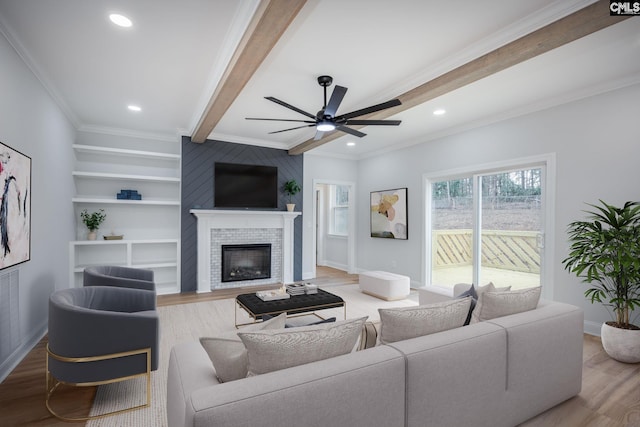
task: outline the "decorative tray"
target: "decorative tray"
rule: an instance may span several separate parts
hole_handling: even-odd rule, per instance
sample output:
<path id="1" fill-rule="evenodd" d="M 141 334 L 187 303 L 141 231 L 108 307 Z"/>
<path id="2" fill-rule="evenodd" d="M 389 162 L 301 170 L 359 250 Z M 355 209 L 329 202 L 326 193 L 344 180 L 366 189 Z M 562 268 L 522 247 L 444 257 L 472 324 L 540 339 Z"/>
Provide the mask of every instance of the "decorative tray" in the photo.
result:
<path id="1" fill-rule="evenodd" d="M 262 300 L 265 301 L 272 301 L 276 300 L 289 299 L 290 295 L 286 292 L 284 293 L 279 290 L 271 290 L 269 291 L 260 291 L 256 292 L 256 296 Z"/>

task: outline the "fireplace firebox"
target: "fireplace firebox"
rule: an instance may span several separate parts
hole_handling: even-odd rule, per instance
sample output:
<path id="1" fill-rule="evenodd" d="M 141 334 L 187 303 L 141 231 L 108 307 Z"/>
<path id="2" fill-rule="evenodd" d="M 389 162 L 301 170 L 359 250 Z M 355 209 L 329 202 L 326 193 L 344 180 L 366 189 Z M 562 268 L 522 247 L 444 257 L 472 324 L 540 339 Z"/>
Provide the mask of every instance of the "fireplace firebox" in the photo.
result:
<path id="1" fill-rule="evenodd" d="M 225 282 L 244 281 L 262 279 L 266 279 L 271 277 L 271 244 L 243 244 L 239 245 L 222 245 L 222 274 L 221 281 Z"/>

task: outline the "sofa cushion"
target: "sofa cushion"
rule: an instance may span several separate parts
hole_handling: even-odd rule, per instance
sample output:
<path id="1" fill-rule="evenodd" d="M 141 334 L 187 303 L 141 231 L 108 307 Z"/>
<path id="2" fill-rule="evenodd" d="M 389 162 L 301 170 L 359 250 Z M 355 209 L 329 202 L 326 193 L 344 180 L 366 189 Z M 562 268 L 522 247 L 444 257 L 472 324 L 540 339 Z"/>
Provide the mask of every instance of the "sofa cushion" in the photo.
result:
<path id="1" fill-rule="evenodd" d="M 380 341 L 385 344 L 431 334 L 463 326 L 468 314 L 472 298 L 468 297 L 463 299 L 459 299 L 420 306 L 386 309 L 378 309 L 381 321 Z"/>
<path id="2" fill-rule="evenodd" d="M 217 336 L 211 337 L 201 337 L 200 342 L 210 358 L 220 382 L 227 382 L 246 377 L 248 362 L 246 349 L 239 337 L 237 331 L 228 331 Z M 266 321 L 252 325 L 246 326 L 244 330 L 259 330 L 282 329 L 285 327 L 286 314 L 283 314 Z"/>
<path id="3" fill-rule="evenodd" d="M 239 331 L 238 335 L 246 347 L 248 358 L 248 376 L 256 375 L 287 368 L 350 353 L 354 348 L 361 333 L 363 325 L 367 317 L 318 325 L 278 330 L 269 330 L 250 332 Z"/>
<path id="4" fill-rule="evenodd" d="M 477 305 L 472 314 L 471 324 L 500 317 L 535 309 L 537 307 L 540 296 L 541 289 L 539 286 L 520 290 L 497 292 L 485 292 L 480 295 Z"/>

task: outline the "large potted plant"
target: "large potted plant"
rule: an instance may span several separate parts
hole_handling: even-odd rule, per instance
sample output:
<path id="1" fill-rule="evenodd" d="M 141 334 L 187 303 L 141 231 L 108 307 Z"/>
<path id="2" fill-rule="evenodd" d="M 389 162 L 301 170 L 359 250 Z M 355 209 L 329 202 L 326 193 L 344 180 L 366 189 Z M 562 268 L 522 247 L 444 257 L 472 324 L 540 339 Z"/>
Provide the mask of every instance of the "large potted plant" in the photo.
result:
<path id="1" fill-rule="evenodd" d="M 287 205 L 287 211 L 293 211 L 296 205 L 292 201 L 292 197 L 296 194 L 301 191 L 301 188 L 294 179 L 288 181 L 284 183 L 283 189 L 284 193 L 289 196 L 289 202 Z"/>
<path id="2" fill-rule="evenodd" d="M 88 240 L 96 240 L 96 232 L 99 228 L 102 223 L 106 218 L 106 213 L 105 215 L 103 208 L 98 211 L 89 213 L 85 208 L 80 214 L 82 220 L 85 225 L 89 231 L 87 237 Z"/>
<path id="3" fill-rule="evenodd" d="M 570 244 L 569 255 L 563 262 L 565 269 L 575 274 L 585 283 L 591 285 L 585 292 L 585 296 L 593 303 L 602 303 L 613 315 L 613 320 L 602 324 L 601 338 L 604 349 L 613 358 L 620 361 L 630 363 L 640 362 L 640 327 L 632 323 L 638 318 L 632 312 L 640 306 L 640 202 L 627 202 L 621 208 L 610 205 L 600 200 L 600 205 L 590 205 L 596 210 L 586 211 L 588 219 L 569 223 L 568 232 Z"/>

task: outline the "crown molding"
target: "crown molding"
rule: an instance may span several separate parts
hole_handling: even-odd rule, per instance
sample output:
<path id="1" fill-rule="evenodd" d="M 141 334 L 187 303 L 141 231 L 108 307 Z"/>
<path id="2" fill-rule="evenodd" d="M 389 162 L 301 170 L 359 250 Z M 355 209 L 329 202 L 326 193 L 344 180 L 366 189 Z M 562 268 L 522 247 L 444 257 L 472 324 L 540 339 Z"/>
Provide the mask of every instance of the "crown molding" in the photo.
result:
<path id="1" fill-rule="evenodd" d="M 526 115 L 531 114 L 603 94 L 635 85 L 640 84 L 640 75 L 634 75 L 592 86 L 554 97 L 546 98 L 540 101 L 528 104 L 518 108 L 512 109 L 502 113 L 493 115 L 480 119 L 453 126 L 449 128 L 407 141 L 403 143 L 387 148 L 363 154 L 356 159 L 360 160 L 380 156 L 392 152 L 404 149 L 417 145 L 437 140 L 449 136 L 458 134 Z"/>
<path id="2" fill-rule="evenodd" d="M 397 97 L 397 96 L 438 77 L 494 50 L 526 35 L 573 13 L 597 1 L 598 0 L 577 0 L 567 1 L 559 0 L 495 32 L 490 36 L 481 39 L 458 52 L 454 55 L 449 56 L 434 64 L 426 69 L 404 79 L 395 86 L 389 86 L 381 93 L 379 98 L 380 102 Z"/>
<path id="3" fill-rule="evenodd" d="M 108 127 L 96 125 L 82 125 L 77 128 L 77 132 L 81 132 L 101 134 L 135 138 L 168 142 L 181 142 L 182 133 L 178 130 L 175 134 L 165 133 L 159 133 L 140 131 L 128 129 Z"/>
<path id="4" fill-rule="evenodd" d="M 5 38 L 25 64 L 51 97 L 55 103 L 59 106 L 63 113 L 71 123 L 74 128 L 78 129 L 81 123 L 78 117 L 69 106 L 64 98 L 48 76 L 43 70 L 41 66 L 37 63 L 15 35 L 15 33 L 2 15 L 0 15 L 0 32 Z"/>

